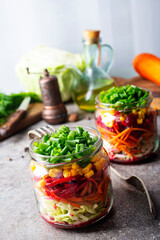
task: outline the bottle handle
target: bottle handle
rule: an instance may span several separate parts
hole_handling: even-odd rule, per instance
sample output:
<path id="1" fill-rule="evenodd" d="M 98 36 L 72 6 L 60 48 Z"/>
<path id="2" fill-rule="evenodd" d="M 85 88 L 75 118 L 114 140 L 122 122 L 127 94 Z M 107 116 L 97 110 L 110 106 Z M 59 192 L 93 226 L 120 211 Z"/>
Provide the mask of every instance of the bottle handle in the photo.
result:
<path id="1" fill-rule="evenodd" d="M 102 44 L 101 47 L 101 51 L 100 64 L 101 68 L 107 73 L 111 67 L 111 66 L 113 62 L 113 49 L 110 45 L 106 44 Z M 105 52 L 106 52 L 105 58 L 102 53 Z"/>

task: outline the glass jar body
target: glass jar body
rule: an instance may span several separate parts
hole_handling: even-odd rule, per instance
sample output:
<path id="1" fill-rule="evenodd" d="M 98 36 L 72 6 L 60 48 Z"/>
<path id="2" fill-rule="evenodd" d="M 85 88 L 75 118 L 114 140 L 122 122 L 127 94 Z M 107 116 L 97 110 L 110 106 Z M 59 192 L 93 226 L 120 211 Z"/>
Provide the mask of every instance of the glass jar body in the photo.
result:
<path id="1" fill-rule="evenodd" d="M 48 222 L 60 228 L 73 228 L 86 226 L 99 220 L 108 214 L 113 204 L 113 196 L 109 168 L 109 159 L 106 150 L 100 145 L 92 156 L 85 156 L 84 159 L 77 159 L 69 163 L 55 164 L 47 163 L 43 161 L 37 161 L 35 153 L 35 157 L 31 154 L 30 168 L 32 173 L 32 178 L 39 211 L 42 218 Z"/>
<path id="2" fill-rule="evenodd" d="M 136 109 L 135 107 L 125 110 L 121 110 L 119 111 L 112 108 L 106 107 L 101 104 L 97 103 L 97 107 L 95 115 L 96 126 L 101 134 L 104 141 L 104 146 L 108 153 L 110 161 L 118 162 L 123 163 L 130 163 L 146 159 L 157 153 L 158 148 L 159 144 L 157 130 L 157 122 L 156 111 L 150 104 L 151 100 L 146 102 L 145 106 L 138 106 Z"/>

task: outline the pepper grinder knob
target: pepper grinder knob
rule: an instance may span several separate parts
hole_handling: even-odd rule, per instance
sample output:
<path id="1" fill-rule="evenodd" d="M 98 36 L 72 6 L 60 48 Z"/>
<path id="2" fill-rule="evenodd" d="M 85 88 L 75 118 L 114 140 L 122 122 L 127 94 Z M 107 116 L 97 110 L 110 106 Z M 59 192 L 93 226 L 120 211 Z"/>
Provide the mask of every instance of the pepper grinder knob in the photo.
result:
<path id="1" fill-rule="evenodd" d="M 50 124 L 56 124 L 61 123 L 65 121 L 67 117 L 67 111 L 65 106 L 62 101 L 59 89 L 57 78 L 56 76 L 50 75 L 47 69 L 45 69 L 44 72 L 44 77 L 39 80 L 42 96 L 43 105 L 42 116 L 45 121 Z"/>

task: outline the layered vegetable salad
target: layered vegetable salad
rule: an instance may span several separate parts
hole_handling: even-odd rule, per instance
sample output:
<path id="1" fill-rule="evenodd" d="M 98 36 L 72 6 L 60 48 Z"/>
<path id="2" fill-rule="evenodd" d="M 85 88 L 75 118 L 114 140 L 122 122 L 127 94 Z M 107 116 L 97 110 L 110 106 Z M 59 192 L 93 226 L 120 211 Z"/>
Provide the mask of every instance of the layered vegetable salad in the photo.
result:
<path id="1" fill-rule="evenodd" d="M 150 106 L 152 99 L 151 93 L 147 90 L 137 87 L 133 85 L 125 85 L 127 86 L 114 87 L 106 92 L 102 91 L 98 97 L 97 95 L 96 105 L 97 109 L 95 114 L 96 124 L 97 128 L 101 134 L 104 140 L 104 145 L 109 155 L 110 161 L 123 162 L 131 162 L 141 160 L 147 158 L 152 154 L 155 153 L 158 147 L 158 141 L 156 125 L 156 113 L 154 109 Z"/>
<path id="2" fill-rule="evenodd" d="M 108 157 L 106 152 L 102 147 L 102 139 L 99 139 L 95 134 L 96 129 L 91 132 L 85 131 L 82 127 L 78 127 L 74 130 L 69 129 L 67 126 L 62 126 L 50 135 L 48 134 L 33 143 L 30 152 L 32 159 L 30 163 L 30 167 L 32 171 L 32 177 L 34 181 L 34 187 L 39 206 L 39 210 L 42 217 L 47 221 L 60 227 L 67 227 L 71 228 L 84 226 L 97 220 L 108 213 L 112 205 L 112 200 L 111 183 L 108 170 Z"/>

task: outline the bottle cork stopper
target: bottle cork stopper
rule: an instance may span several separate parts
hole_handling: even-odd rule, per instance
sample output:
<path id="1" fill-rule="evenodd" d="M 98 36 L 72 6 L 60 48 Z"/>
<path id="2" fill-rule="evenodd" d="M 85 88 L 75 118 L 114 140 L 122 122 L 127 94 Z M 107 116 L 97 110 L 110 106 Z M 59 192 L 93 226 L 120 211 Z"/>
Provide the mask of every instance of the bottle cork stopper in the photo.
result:
<path id="1" fill-rule="evenodd" d="M 100 31 L 98 30 L 85 30 L 84 29 L 83 34 L 84 39 L 88 40 L 91 39 L 99 39 Z"/>

